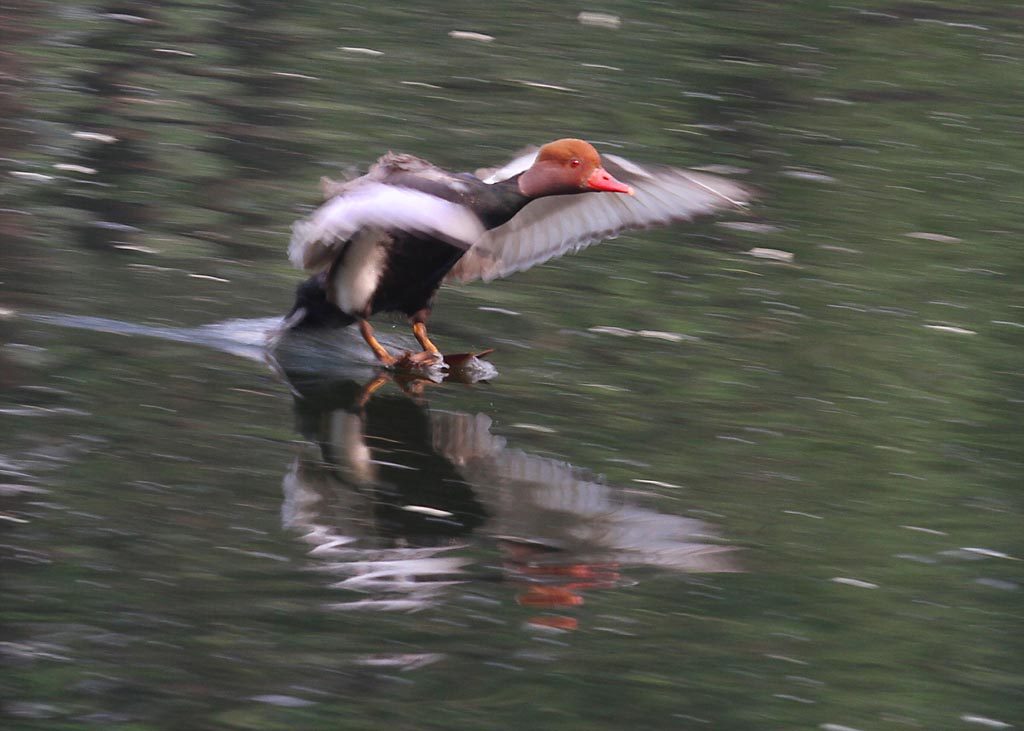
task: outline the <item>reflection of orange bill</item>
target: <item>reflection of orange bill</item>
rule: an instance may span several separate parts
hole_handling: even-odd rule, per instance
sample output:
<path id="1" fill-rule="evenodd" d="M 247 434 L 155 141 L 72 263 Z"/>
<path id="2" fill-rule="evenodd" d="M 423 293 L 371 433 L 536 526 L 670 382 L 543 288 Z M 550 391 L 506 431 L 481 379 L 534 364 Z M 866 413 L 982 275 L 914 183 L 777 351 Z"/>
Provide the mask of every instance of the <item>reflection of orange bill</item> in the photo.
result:
<path id="1" fill-rule="evenodd" d="M 618 564 L 613 563 L 609 564 L 535 564 L 523 567 L 521 572 L 537 576 L 565 576 L 577 578 L 593 578 L 604 577 L 610 574 L 618 575 Z"/>
<path id="2" fill-rule="evenodd" d="M 561 607 L 582 605 L 585 601 L 582 597 L 563 587 L 553 587 L 533 586 L 516 596 L 517 603 L 523 606 L 534 607 Z"/>
<path id="3" fill-rule="evenodd" d="M 618 570 L 618 564 L 548 564 L 521 566 L 516 568 L 519 573 L 532 577 L 565 577 L 569 578 L 587 580 L 600 584 L 606 584 L 619 580 L 621 576 Z"/>
<path id="4" fill-rule="evenodd" d="M 528 622 L 530 625 L 570 631 L 578 629 L 579 625 L 578 620 L 569 617 L 550 615 L 530 618 Z"/>

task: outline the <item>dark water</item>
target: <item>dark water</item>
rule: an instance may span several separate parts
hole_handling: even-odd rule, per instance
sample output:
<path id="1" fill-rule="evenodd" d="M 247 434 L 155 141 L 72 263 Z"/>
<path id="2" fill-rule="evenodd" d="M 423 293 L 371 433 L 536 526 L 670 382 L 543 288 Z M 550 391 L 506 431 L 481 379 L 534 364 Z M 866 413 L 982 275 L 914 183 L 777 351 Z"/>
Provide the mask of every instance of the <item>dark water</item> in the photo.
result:
<path id="1" fill-rule="evenodd" d="M 3 4 L 0 213 L 0 482 L 3 561 L 1 724 L 5 729 L 546 729 L 876 729 L 1019 728 L 1024 721 L 1021 560 L 1024 138 L 1024 11 L 1012 2 L 606 4 L 599 6 L 272 2 L 7 2 Z M 300 277 L 285 262 L 289 224 L 317 200 L 316 181 L 400 148 L 460 170 L 498 163 L 521 146 L 572 134 L 639 161 L 735 167 L 763 196 L 749 217 L 629 235 L 504 281 L 442 292 L 431 330 L 449 352 L 495 347 L 494 369 L 475 383 L 403 384 L 381 379 L 346 333 L 287 342 L 269 359 L 263 345 Z M 411 343 L 405 327 L 380 322 L 389 345 Z M 753 248 L 792 254 L 792 261 L 750 255 Z"/>

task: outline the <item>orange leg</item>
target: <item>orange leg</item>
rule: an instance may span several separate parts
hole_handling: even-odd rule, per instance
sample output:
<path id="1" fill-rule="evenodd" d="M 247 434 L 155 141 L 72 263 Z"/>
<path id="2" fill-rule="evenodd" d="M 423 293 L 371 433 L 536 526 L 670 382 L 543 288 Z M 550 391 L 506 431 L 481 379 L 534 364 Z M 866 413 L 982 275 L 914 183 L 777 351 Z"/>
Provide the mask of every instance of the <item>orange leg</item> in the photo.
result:
<path id="1" fill-rule="evenodd" d="M 384 365 L 391 366 L 396 362 L 396 359 L 388 353 L 386 349 L 377 341 L 372 327 L 366 319 L 360 319 L 359 322 L 360 331 L 364 339 L 371 348 L 377 357 Z"/>
<path id="2" fill-rule="evenodd" d="M 425 351 L 436 354 L 440 354 L 440 350 L 430 340 L 427 334 L 427 329 L 425 324 L 421 322 L 415 322 L 413 325 L 413 331 L 417 339 Z"/>

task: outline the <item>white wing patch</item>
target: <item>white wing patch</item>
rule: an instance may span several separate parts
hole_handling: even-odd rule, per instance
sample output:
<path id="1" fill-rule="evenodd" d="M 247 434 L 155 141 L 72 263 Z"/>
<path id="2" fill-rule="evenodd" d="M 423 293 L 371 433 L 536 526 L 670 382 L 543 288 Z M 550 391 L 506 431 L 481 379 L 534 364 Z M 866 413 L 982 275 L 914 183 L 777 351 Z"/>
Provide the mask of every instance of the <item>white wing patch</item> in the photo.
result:
<path id="1" fill-rule="evenodd" d="M 477 171 L 477 177 L 479 177 L 486 183 L 491 184 L 503 181 L 516 175 L 524 172 L 532 166 L 539 152 L 539 148 L 527 148 L 521 152 L 511 161 L 499 168 Z"/>
<path id="2" fill-rule="evenodd" d="M 484 231 L 480 219 L 465 207 L 420 191 L 374 182 L 365 182 L 328 201 L 306 218 L 294 223 L 288 257 L 296 268 L 318 271 L 328 267 L 342 245 L 362 229 L 397 230 L 431 235 L 457 246 L 467 249 L 477 242 Z"/>
<path id="3" fill-rule="evenodd" d="M 621 157 L 609 154 L 602 155 L 604 160 L 611 160 L 620 167 L 632 174 L 640 176 L 644 178 L 652 178 L 651 174 L 639 165 Z"/>

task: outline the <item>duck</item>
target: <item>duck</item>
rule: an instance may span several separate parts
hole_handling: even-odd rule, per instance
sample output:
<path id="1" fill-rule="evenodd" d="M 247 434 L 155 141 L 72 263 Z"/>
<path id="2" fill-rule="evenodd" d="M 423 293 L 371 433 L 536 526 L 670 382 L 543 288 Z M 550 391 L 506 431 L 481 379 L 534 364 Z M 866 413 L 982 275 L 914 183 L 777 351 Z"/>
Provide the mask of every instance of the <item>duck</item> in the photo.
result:
<path id="1" fill-rule="evenodd" d="M 443 283 L 485 281 L 502 278 L 630 230 L 677 223 L 722 210 L 746 208 L 753 196 L 751 189 L 732 180 L 704 172 L 661 165 L 641 165 L 613 154 L 600 154 L 590 142 L 568 137 L 523 151 L 502 167 L 470 173 L 452 173 L 407 153 L 387 152 L 363 176 L 342 182 L 322 180 L 326 200 L 308 216 L 294 223 L 288 251 L 290 262 L 310 275 L 296 290 L 295 303 L 283 322 L 285 329 L 336 328 L 355 324 L 380 365 L 395 369 L 427 367 L 444 362 L 444 356 L 428 335 L 427 325 L 436 295 Z M 369 319 L 382 311 L 405 314 L 422 351 L 395 356 L 380 344 Z"/>

